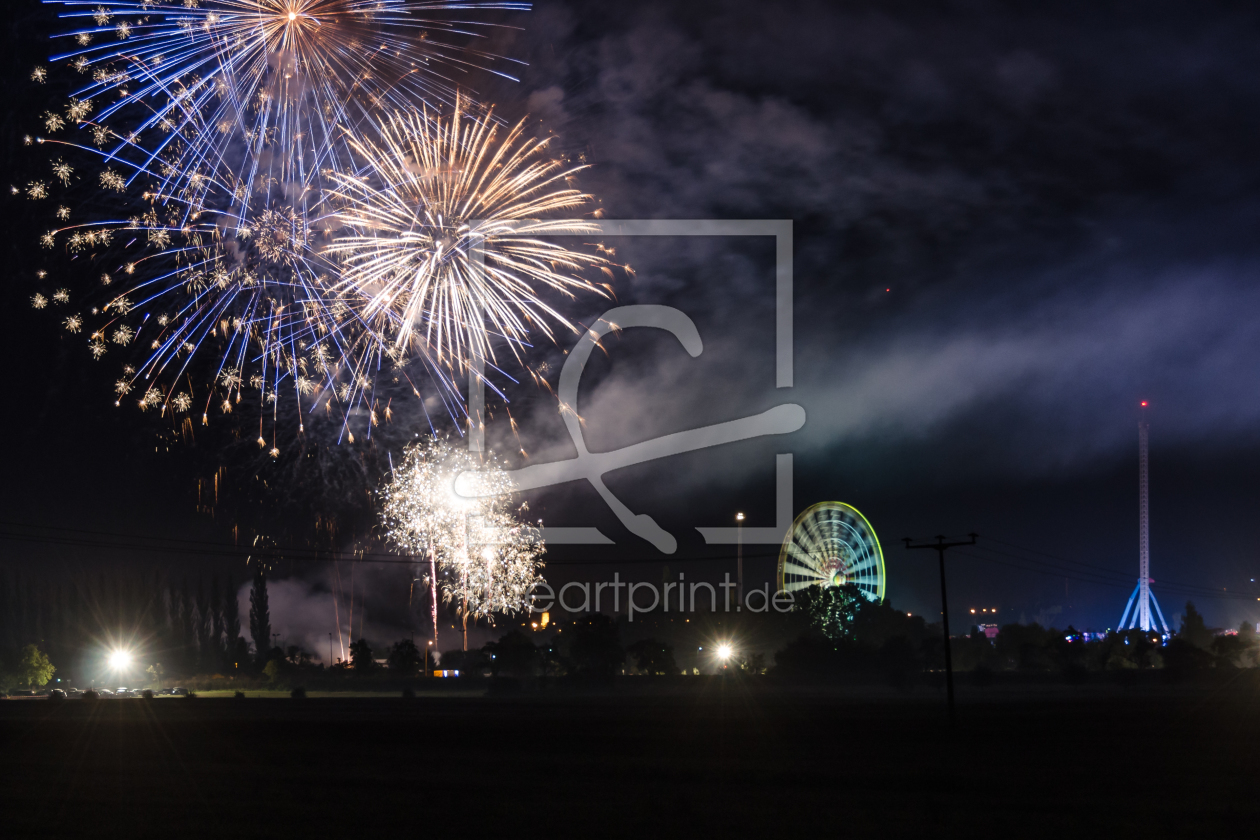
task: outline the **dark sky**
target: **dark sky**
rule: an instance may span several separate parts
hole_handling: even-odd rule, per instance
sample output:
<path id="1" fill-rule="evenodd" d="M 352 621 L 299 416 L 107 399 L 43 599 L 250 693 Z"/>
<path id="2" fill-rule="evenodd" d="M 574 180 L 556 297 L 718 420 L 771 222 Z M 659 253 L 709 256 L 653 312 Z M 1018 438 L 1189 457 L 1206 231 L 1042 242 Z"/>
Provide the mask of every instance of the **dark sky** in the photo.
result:
<path id="1" fill-rule="evenodd" d="M 566 3 L 543 0 L 497 48 L 529 62 L 520 82 L 474 84 L 509 117 L 529 113 L 557 135 L 557 148 L 591 162 L 581 186 L 599 197 L 609 218 L 793 219 L 795 235 L 795 388 L 773 388 L 773 252 L 767 240 L 609 241 L 637 273 L 616 283 L 619 303 L 669 303 L 693 317 L 707 346 L 691 360 L 666 336 L 628 332 L 589 366 L 580 407 L 592 450 L 606 449 L 796 401 L 808 411 L 807 425 L 789 441 L 796 460 L 795 507 L 838 498 L 864 511 L 884 541 L 892 602 L 928 614 L 937 595 L 932 554 L 900 551 L 900 537 L 979 532 L 999 554 L 955 558 L 950 585 L 956 606 L 1000 606 L 1002 621 L 1034 618 L 1101 629 L 1116 623 L 1137 572 L 1137 401 L 1151 401 L 1153 587 L 1171 621 L 1190 593 L 1212 624 L 1260 619 L 1255 585 L 1260 413 L 1259 238 L 1260 11 L 1246 3 Z M 153 452 L 153 433 L 134 411 L 114 410 L 108 383 L 83 349 L 29 309 L 37 234 L 24 201 L 9 201 L 2 357 L 7 361 L 5 519 L 223 536 L 193 511 L 192 480 L 179 457 Z M 637 467 L 608 479 L 623 501 L 679 534 L 682 557 L 703 551 L 693 526 L 723 524 L 741 508 L 755 525 L 771 525 L 774 442 L 760 441 Z M 587 486 L 537 497 L 549 525 L 598 523 L 619 547 L 553 552 L 559 562 L 646 559 L 622 574 L 659 580 L 657 554 L 618 526 Z M 9 23 L 6 86 L 18 92 L 5 114 L 3 143 L 14 184 L 33 163 L 19 143 L 41 108 L 24 78 L 40 57 L 41 7 Z M 537 462 L 571 454 L 551 399 L 522 386 L 509 390 L 525 447 Z M 586 298 L 573 304 L 573 317 L 588 322 L 611 304 Z M 497 425 L 490 436 L 510 452 L 509 436 Z M 767 577 L 774 562 L 760 557 L 751 564 Z"/>

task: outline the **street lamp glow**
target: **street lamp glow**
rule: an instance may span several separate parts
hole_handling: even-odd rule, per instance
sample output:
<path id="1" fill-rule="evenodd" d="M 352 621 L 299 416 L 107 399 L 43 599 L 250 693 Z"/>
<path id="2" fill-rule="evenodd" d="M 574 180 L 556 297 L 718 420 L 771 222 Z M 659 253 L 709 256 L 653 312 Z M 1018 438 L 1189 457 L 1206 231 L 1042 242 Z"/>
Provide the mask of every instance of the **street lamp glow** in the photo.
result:
<path id="1" fill-rule="evenodd" d="M 108 660 L 110 667 L 115 670 L 124 670 L 130 666 L 133 658 L 129 652 L 122 650 L 116 650 L 110 653 Z"/>
<path id="2" fill-rule="evenodd" d="M 732 647 L 728 644 L 721 644 L 717 649 L 718 657 L 723 660 L 729 659 L 732 653 Z"/>

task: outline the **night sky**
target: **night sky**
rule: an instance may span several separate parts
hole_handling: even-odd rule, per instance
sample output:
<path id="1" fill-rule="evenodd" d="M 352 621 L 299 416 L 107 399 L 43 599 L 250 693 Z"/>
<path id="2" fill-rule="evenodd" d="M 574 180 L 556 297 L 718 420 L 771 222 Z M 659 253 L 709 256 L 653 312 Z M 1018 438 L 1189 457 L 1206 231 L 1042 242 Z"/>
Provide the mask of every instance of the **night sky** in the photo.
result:
<path id="1" fill-rule="evenodd" d="M 580 186 L 600 198 L 606 218 L 792 219 L 795 239 L 795 388 L 774 389 L 773 244 L 768 240 L 606 240 L 636 272 L 615 282 L 617 303 L 668 303 L 693 317 L 707 345 L 693 360 L 668 335 L 627 331 L 589 364 L 579 405 L 591 450 L 604 450 L 797 401 L 809 414 L 801 432 L 638 466 L 609 477 L 609 485 L 635 512 L 651 514 L 680 538 L 678 557 L 668 559 L 625 531 L 586 485 L 530 496 L 547 525 L 597 525 L 619 544 L 613 549 L 555 548 L 549 575 L 660 580 L 663 566 L 719 576 L 694 527 L 730 524 L 737 509 L 754 525 L 773 524 L 773 453 L 795 452 L 795 508 L 833 498 L 862 509 L 884 542 L 892 603 L 920 614 L 938 611 L 934 553 L 902 551 L 899 538 L 980 533 L 982 548 L 951 558 L 951 607 L 1000 607 L 999 620 L 1114 627 L 1137 576 L 1137 403 L 1150 400 L 1153 588 L 1171 623 L 1191 597 L 1213 626 L 1260 620 L 1255 539 L 1260 461 L 1260 236 L 1260 11 L 1246 3 L 569 3 L 542 1 L 493 47 L 529 63 L 517 84 L 478 76 L 471 85 L 506 116 L 537 118 L 560 152 L 589 162 Z M 6 364 L 4 521 L 230 542 L 227 522 L 198 513 L 196 480 L 216 454 L 160 450 L 150 417 L 113 405 L 110 374 L 48 316 L 29 307 L 44 221 L 26 199 L 7 197 L 2 345 Z M 20 144 L 44 105 L 26 77 L 47 55 L 48 10 L 33 1 L 7 24 L 3 150 L 11 183 L 22 184 L 45 159 Z M 501 378 L 533 462 L 572 456 L 551 396 Z M 0 550 L 11 563 L 124 562 L 82 547 L 5 541 Z M 750 579 L 770 579 L 775 547 L 750 546 Z M 570 317 L 587 324 L 614 303 L 586 297 L 570 304 Z M 500 417 L 489 436 L 508 455 L 518 448 Z M 558 373 L 562 349 L 540 344 L 534 352 Z M 319 570 L 294 571 L 294 590 L 319 585 Z M 424 431 L 422 415 L 404 409 L 394 425 Z M 196 569 L 207 561 L 165 554 L 151 559 Z M 299 483 L 318 479 L 292 469 L 272 478 Z"/>

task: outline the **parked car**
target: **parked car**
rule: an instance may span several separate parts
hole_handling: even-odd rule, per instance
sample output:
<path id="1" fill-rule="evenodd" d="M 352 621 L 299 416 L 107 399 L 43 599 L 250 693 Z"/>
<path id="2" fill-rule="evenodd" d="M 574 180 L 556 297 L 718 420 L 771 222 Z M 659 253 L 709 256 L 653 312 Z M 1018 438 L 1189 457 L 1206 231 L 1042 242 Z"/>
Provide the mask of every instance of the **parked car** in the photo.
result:
<path id="1" fill-rule="evenodd" d="M 172 688 L 170 691 L 171 695 L 175 696 L 184 697 L 188 696 L 189 693 L 187 689 L 183 688 Z"/>
<path id="2" fill-rule="evenodd" d="M 48 699 L 53 700 L 63 700 L 67 699 L 67 693 L 61 689 L 52 689 L 48 695 Z"/>

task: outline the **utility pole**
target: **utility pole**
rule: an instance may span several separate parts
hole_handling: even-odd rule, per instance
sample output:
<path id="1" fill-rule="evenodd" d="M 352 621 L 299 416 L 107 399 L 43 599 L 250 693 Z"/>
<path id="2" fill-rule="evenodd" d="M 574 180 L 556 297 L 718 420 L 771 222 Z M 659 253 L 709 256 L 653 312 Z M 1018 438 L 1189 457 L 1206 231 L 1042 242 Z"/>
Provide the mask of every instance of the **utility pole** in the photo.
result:
<path id="1" fill-rule="evenodd" d="M 951 726 L 955 725 L 955 703 L 949 628 L 945 565 L 945 551 L 949 548 L 976 544 L 977 534 L 971 533 L 967 542 L 946 542 L 944 535 L 938 535 L 935 542 L 912 544 L 911 538 L 903 538 L 907 549 L 932 549 L 938 551 L 942 605 L 942 620 L 944 636 L 948 707 Z"/>
<path id="2" fill-rule="evenodd" d="M 742 541 L 742 527 L 745 516 L 741 511 L 736 514 L 737 530 L 737 611 L 741 611 L 744 604 L 744 587 Z"/>

